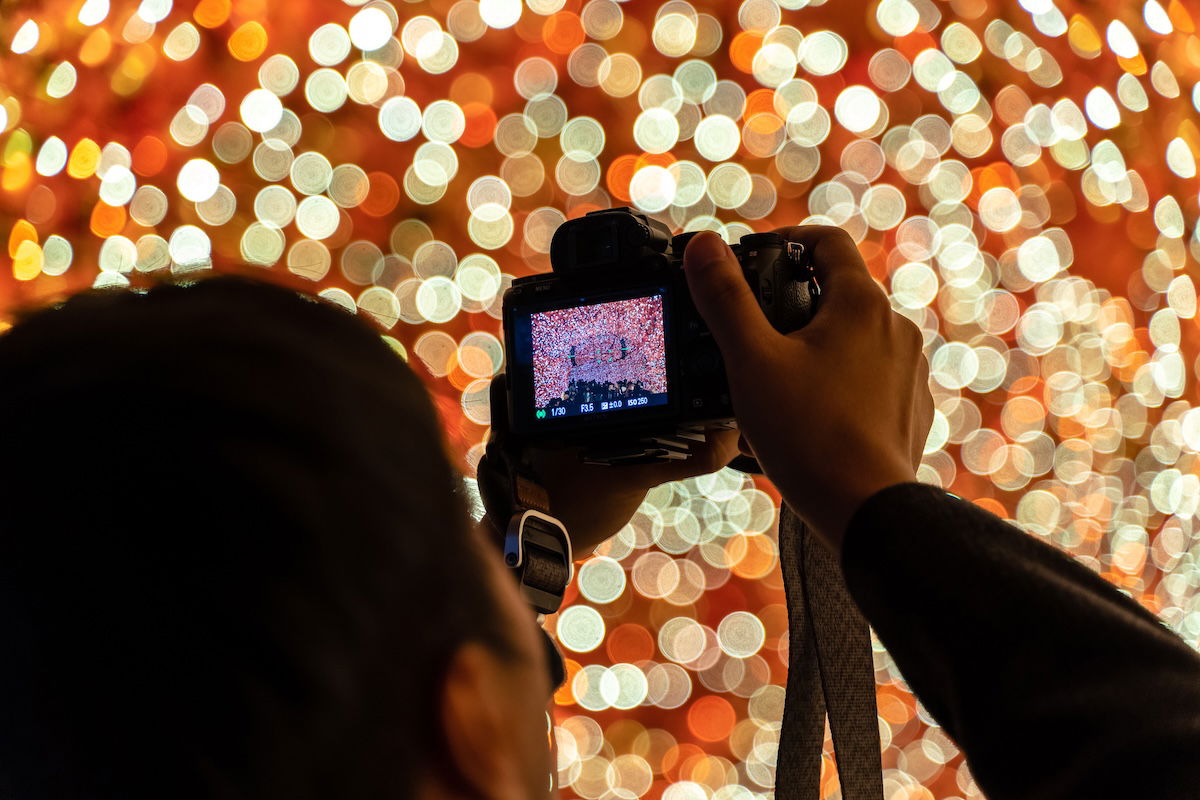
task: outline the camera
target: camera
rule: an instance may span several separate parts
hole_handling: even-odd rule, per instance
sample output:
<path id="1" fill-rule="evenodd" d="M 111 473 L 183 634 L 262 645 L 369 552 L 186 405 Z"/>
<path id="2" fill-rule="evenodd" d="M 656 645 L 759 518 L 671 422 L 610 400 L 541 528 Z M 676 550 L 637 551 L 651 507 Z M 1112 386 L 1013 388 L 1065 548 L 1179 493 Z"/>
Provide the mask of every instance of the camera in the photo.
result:
<path id="1" fill-rule="evenodd" d="M 692 301 L 682 267 L 683 251 L 694 232 L 672 236 L 665 224 L 624 207 L 596 211 L 562 223 L 553 235 L 550 253 L 552 273 L 516 279 L 503 297 L 503 323 L 507 357 L 506 409 L 493 408 L 493 413 L 506 413 L 513 439 L 531 447 L 581 446 L 585 462 L 615 464 L 686 458 L 693 443 L 704 441 L 705 428 L 736 426 L 722 354 Z M 813 317 L 820 289 L 803 247 L 774 233 L 753 233 L 732 246 L 747 283 L 772 326 L 785 333 L 799 329 Z"/>

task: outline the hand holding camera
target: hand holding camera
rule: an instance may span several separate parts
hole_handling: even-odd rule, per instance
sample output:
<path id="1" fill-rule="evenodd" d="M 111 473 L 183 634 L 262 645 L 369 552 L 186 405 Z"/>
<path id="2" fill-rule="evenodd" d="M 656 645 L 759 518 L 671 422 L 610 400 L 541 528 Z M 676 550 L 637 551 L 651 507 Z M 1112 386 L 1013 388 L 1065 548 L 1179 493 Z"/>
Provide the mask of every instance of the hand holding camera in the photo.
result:
<path id="1" fill-rule="evenodd" d="M 836 553 L 848 522 L 862 501 L 887 486 L 914 481 L 933 416 L 933 401 L 927 385 L 928 365 L 922 353 L 922 338 L 917 326 L 891 309 L 888 299 L 872 279 L 851 237 L 840 229 L 826 226 L 795 226 L 777 232 L 803 246 L 821 285 L 821 309 L 804 329 L 785 335 L 770 325 L 744 280 L 731 250 L 716 234 L 700 233 L 688 245 L 683 265 L 694 300 L 724 355 L 732 399 L 742 437 L 786 501 Z"/>
<path id="2" fill-rule="evenodd" d="M 687 458 L 696 443 L 705 440 L 705 427 L 734 427 L 733 410 L 720 349 L 691 298 L 682 269 L 683 252 L 696 232 L 673 235 L 663 223 L 623 207 L 594 212 L 561 224 L 551 242 L 552 274 L 519 278 L 505 294 L 503 308 L 507 361 L 507 419 L 516 444 L 548 447 L 579 445 L 590 463 L 627 464 Z M 781 332 L 795 331 L 811 319 L 820 291 L 802 247 L 774 233 L 747 234 L 730 252 L 760 315 Z"/>
<path id="3" fill-rule="evenodd" d="M 705 441 L 694 444 L 689 458 L 614 466 L 584 463 L 579 447 L 541 447 L 526 445 L 523 453 L 546 490 L 549 510 L 568 529 L 575 561 L 585 559 L 602 543 L 617 533 L 634 515 L 650 489 L 665 483 L 712 473 L 726 466 L 738 455 L 739 435 L 737 429 L 714 429 L 706 431 Z M 481 491 L 489 508 L 502 506 L 504 489 L 495 484 L 498 451 L 510 446 L 507 420 L 503 414 L 493 416 L 491 443 L 478 471 Z M 507 378 L 502 373 L 492 381 L 493 408 L 504 408 Z"/>
<path id="4" fill-rule="evenodd" d="M 555 234 L 550 255 L 555 274 L 518 280 L 503 299 L 508 373 L 492 385 L 494 439 L 480 468 L 480 485 L 491 514 L 509 522 L 505 535 L 505 560 L 522 574 L 522 584 L 539 583 L 531 571 L 539 560 L 546 588 L 534 605 L 556 609 L 572 558 L 583 556 L 626 523 L 653 485 L 717 470 L 735 456 L 734 437 L 740 427 L 742 449 L 773 479 L 787 503 L 836 551 L 852 513 L 862 501 L 884 487 L 913 480 L 933 415 L 920 334 L 913 324 L 896 313 L 871 278 L 851 238 L 837 227 L 803 226 L 746 236 L 732 248 L 711 232 L 671 235 L 661 223 L 623 208 L 600 211 L 563 224 Z M 536 508 L 531 518 L 492 508 Z"/>

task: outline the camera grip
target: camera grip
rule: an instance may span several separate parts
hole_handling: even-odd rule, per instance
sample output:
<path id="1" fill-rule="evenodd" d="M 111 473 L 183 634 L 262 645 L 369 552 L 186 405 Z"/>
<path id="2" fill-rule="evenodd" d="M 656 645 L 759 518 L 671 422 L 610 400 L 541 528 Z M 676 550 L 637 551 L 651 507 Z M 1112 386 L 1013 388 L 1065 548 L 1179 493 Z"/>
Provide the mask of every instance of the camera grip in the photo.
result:
<path id="1" fill-rule="evenodd" d="M 777 319 L 771 319 L 772 325 L 780 332 L 786 334 L 801 329 L 810 322 L 817 309 L 810 282 L 798 280 L 793 276 L 781 283 L 781 297 L 776 309 Z"/>

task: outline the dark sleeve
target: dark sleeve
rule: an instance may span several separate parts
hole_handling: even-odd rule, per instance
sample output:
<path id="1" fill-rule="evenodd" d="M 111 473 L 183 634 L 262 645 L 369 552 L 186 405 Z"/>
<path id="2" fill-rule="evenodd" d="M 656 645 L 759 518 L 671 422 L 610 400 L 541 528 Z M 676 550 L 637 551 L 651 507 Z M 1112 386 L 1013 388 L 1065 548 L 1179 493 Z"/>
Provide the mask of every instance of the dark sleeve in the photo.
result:
<path id="1" fill-rule="evenodd" d="M 849 590 L 921 702 L 959 744 L 979 785 L 991 800 L 1043 798 L 1200 798 L 1200 656 L 1144 609 L 1080 563 L 974 505 L 930 486 L 905 484 L 883 490 L 866 501 L 850 521 L 841 558 Z"/>

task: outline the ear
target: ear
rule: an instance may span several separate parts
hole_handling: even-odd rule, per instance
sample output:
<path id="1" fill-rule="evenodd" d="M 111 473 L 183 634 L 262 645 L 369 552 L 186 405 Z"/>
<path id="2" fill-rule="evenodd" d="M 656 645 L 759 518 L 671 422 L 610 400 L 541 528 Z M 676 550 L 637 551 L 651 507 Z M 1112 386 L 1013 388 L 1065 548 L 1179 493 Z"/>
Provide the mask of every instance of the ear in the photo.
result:
<path id="1" fill-rule="evenodd" d="M 440 704 L 441 722 L 449 764 L 471 796 L 491 800 L 513 800 L 524 797 L 527 790 L 522 781 L 521 770 L 522 760 L 518 745 L 519 737 L 513 735 L 510 690 L 505 690 L 502 678 L 502 665 L 498 657 L 482 644 L 469 642 L 460 647 L 451 660 L 442 688 Z"/>

